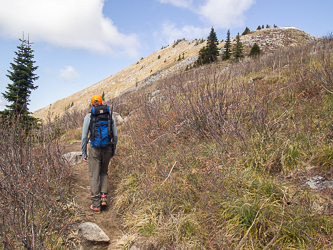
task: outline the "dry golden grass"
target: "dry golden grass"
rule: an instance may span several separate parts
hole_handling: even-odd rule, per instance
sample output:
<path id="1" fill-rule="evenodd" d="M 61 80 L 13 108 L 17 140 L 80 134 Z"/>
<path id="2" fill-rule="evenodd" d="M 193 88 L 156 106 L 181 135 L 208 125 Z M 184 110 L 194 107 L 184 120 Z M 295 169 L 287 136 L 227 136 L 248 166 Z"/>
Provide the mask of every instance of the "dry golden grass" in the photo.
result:
<path id="1" fill-rule="evenodd" d="M 146 84 L 150 77 L 160 79 L 179 72 L 185 69 L 187 65 L 191 67 L 196 59 L 199 51 L 207 42 L 200 43 L 196 40 L 188 41 L 181 39 L 175 43 L 167 46 L 135 62 L 131 65 L 120 71 L 72 95 L 57 101 L 51 105 L 40 109 L 34 112 L 34 116 L 45 121 L 50 113 L 52 119 L 56 116 L 62 116 L 68 110 L 81 110 L 86 109 L 89 105 L 89 100 L 92 95 L 105 93 L 105 101 L 113 98 L 128 90 L 134 90 Z M 247 35 L 241 37 L 244 47 L 245 55 L 247 55 L 255 41 L 259 44 L 264 54 L 273 52 L 285 46 L 297 46 L 316 38 L 300 30 L 292 28 L 273 28 L 271 29 L 265 29 L 258 31 L 254 31 Z M 178 62 L 179 54 L 182 58 L 184 53 L 184 58 Z M 223 48 L 224 43 L 220 43 L 218 48 Z"/>

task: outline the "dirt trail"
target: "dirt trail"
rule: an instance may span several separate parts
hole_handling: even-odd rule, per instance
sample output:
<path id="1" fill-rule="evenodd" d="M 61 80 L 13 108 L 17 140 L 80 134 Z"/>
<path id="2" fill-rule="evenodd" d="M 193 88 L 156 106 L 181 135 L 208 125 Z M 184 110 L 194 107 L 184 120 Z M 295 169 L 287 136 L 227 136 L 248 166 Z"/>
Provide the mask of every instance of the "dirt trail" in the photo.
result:
<path id="1" fill-rule="evenodd" d="M 113 203 L 112 199 L 115 187 L 112 181 L 112 175 L 109 167 L 108 196 L 108 207 L 102 210 L 101 214 L 96 214 L 88 208 L 91 206 L 90 193 L 90 187 L 88 169 L 88 163 L 84 162 L 77 165 L 73 166 L 73 179 L 74 201 L 76 205 L 75 209 L 76 215 L 75 221 L 70 225 L 69 230 L 72 234 L 71 235 L 72 239 L 67 239 L 73 249 L 80 249 L 84 250 L 93 249 L 117 249 L 116 245 L 116 241 L 123 235 L 122 230 L 122 223 L 120 218 L 116 214 L 113 208 Z M 106 244 L 88 242 L 82 237 L 81 232 L 78 232 L 77 226 L 85 222 L 89 222 L 96 223 L 106 234 L 110 239 L 110 243 Z M 81 151 L 81 146 L 80 141 L 71 145 L 67 145 L 64 152 L 77 152 Z"/>

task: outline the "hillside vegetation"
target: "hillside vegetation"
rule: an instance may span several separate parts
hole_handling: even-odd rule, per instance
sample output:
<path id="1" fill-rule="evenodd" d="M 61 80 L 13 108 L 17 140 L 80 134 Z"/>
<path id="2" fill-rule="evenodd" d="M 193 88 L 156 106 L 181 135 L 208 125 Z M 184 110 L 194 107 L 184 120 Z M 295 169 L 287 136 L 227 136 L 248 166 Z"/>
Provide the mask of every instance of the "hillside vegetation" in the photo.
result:
<path id="1" fill-rule="evenodd" d="M 162 79 L 136 91 L 113 98 L 115 111 L 128 118 L 127 122 L 119 126 L 119 141 L 116 158 L 112 161 L 113 181 L 117 181 L 117 189 L 113 203 L 126 221 L 127 234 L 122 241 L 125 249 L 135 244 L 143 249 L 193 249 L 331 249 L 333 245 L 333 220 L 332 189 L 312 190 L 306 184 L 307 178 L 319 175 L 327 179 L 332 179 L 333 147 L 332 143 L 333 133 L 332 115 L 333 99 L 333 41 L 331 36 L 318 41 L 295 47 L 287 47 L 271 54 L 257 58 L 249 58 L 239 63 L 222 62 L 184 72 Z"/>
<path id="2" fill-rule="evenodd" d="M 239 62 L 225 61 L 184 71 L 175 64 L 166 70 L 171 70 L 174 65 L 175 71 L 162 71 L 131 87 L 124 88 L 124 93 L 113 98 L 114 111 L 127 119 L 122 123 L 118 122 L 119 139 L 116 155 L 111 161 L 110 178 L 116 189 L 112 195 L 112 206 L 123 219 L 125 226 L 124 237 L 117 242 L 120 248 L 129 249 L 134 245 L 142 249 L 333 249 L 333 215 L 332 188 L 311 190 L 306 183 L 309 177 L 321 176 L 325 180 L 332 180 L 333 146 L 333 125 L 332 121 L 333 97 L 333 36 L 320 39 L 300 35 L 304 41 L 296 40 L 299 46 L 282 45 L 260 57 L 247 58 Z M 2 131 L 1 142 L 2 151 L 0 179 L 0 194 L 1 208 L 0 241 L 4 249 L 31 248 L 62 248 L 60 240 L 73 215 L 70 199 L 70 168 L 61 159 L 61 147 L 57 138 L 67 142 L 80 139 L 83 117 L 88 111 L 87 104 L 91 93 L 104 86 L 101 82 L 77 94 L 83 106 L 73 106 L 52 122 L 38 131 L 25 131 L 13 125 Z M 259 33 L 254 32 L 247 35 L 255 39 Z M 186 45 L 187 41 L 182 41 L 174 47 Z"/>
<path id="3" fill-rule="evenodd" d="M 72 220 L 74 212 L 74 206 L 71 200 L 71 170 L 69 165 L 62 160 L 62 148 L 58 139 L 60 130 L 55 126 L 50 124 L 42 126 L 38 130 L 33 128 L 22 127 L 22 122 L 19 118 L 8 121 L 1 119 L 0 132 L 0 249 L 59 249 L 58 243 L 62 239 L 62 235 L 64 230 Z"/>
<path id="4" fill-rule="evenodd" d="M 193 66 L 198 57 L 198 54 L 201 48 L 206 45 L 206 39 L 188 41 L 184 39 L 178 39 L 175 43 L 168 45 L 153 53 L 135 62 L 126 68 L 86 88 L 72 95 L 57 101 L 51 105 L 40 109 L 34 112 L 34 117 L 43 119 L 45 121 L 50 115 L 52 119 L 57 116 L 61 116 L 68 110 L 79 110 L 86 109 L 89 105 L 89 100 L 92 95 L 105 93 L 105 100 L 115 97 L 129 90 L 135 90 L 140 87 L 184 70 L 188 66 Z M 247 55 L 255 42 L 262 48 L 262 54 L 270 53 L 286 46 L 295 46 L 303 44 L 316 39 L 317 38 L 298 29 L 289 27 L 282 27 L 280 28 L 269 28 L 251 32 L 247 35 L 241 36 L 241 41 L 243 42 L 245 55 Z M 218 45 L 220 49 L 224 47 L 224 41 Z M 235 39 L 231 40 L 234 44 Z"/>

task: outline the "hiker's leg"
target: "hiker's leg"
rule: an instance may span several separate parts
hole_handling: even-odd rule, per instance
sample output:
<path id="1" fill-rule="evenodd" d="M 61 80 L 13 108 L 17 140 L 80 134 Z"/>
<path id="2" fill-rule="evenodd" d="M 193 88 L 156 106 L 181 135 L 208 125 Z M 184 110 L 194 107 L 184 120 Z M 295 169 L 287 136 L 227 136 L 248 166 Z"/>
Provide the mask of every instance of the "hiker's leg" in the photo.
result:
<path id="1" fill-rule="evenodd" d="M 89 152 L 89 157 L 88 161 L 89 165 L 89 174 L 91 193 L 91 198 L 92 204 L 95 208 L 96 207 L 100 206 L 100 179 L 101 159 L 101 154 L 100 149 L 97 149 L 91 146 L 90 145 Z"/>
<path id="2" fill-rule="evenodd" d="M 108 167 L 110 160 L 112 152 L 112 148 L 111 147 L 107 147 L 109 148 L 103 149 L 101 165 L 100 177 L 101 193 L 107 193 L 108 191 Z"/>

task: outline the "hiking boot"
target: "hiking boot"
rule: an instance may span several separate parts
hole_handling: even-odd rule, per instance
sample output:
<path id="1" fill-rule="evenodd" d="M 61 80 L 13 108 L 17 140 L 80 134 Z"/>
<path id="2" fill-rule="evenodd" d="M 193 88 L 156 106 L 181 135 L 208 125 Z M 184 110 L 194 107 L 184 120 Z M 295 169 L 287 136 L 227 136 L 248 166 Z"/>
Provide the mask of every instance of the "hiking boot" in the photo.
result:
<path id="1" fill-rule="evenodd" d="M 101 206 L 107 206 L 107 194 L 105 193 L 101 193 Z"/>
<path id="2" fill-rule="evenodd" d="M 95 208 L 92 204 L 90 207 L 91 210 L 95 212 L 95 214 L 100 214 L 101 213 L 101 209 L 100 206 L 96 207 Z"/>

